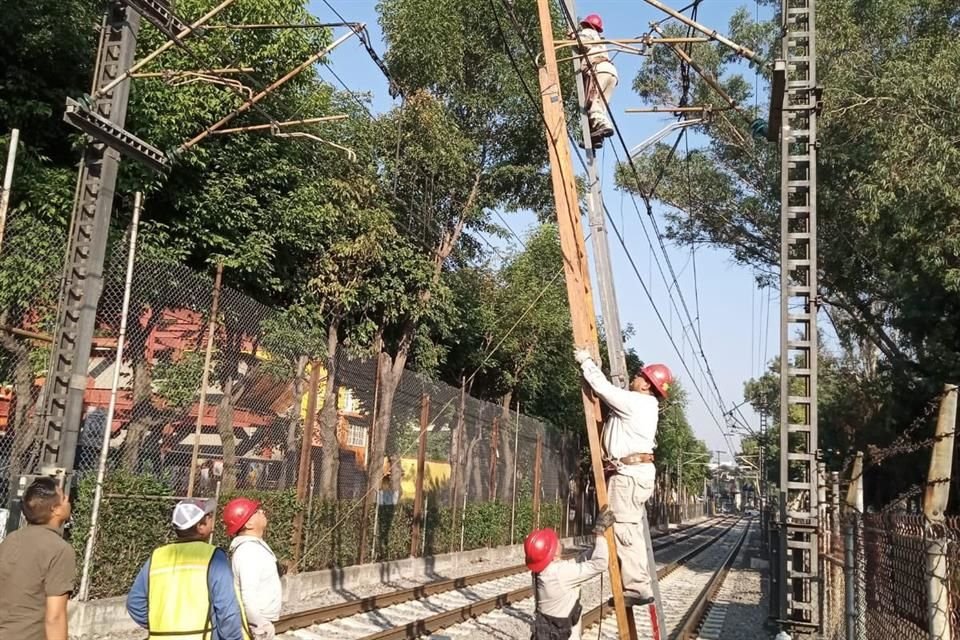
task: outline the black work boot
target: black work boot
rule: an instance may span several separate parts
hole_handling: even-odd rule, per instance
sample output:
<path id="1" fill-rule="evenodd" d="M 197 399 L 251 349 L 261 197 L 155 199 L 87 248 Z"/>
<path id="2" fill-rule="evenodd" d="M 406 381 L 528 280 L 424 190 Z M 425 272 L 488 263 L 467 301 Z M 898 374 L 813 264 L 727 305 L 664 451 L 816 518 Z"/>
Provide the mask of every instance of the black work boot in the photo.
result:
<path id="1" fill-rule="evenodd" d="M 637 592 L 626 590 L 623 592 L 625 605 L 629 607 L 642 606 L 654 603 L 654 596 L 643 596 Z M 608 601 L 608 605 L 612 607 L 614 606 L 614 599 L 611 597 Z"/>

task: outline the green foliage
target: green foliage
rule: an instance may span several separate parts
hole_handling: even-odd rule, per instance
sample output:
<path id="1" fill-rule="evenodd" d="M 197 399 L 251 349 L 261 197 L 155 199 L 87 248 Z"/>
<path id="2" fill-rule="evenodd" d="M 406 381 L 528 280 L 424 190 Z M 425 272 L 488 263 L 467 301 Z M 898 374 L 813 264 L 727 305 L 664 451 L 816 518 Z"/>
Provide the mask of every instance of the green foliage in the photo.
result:
<path id="1" fill-rule="evenodd" d="M 659 474 L 668 473 L 675 477 L 678 463 L 682 464 L 683 483 L 690 495 L 697 495 L 702 491 L 703 479 L 708 475 L 704 463 L 709 461 L 709 451 L 705 443 L 696 437 L 685 413 L 688 402 L 687 393 L 678 382 L 671 387 L 666 403 L 662 403 L 657 432 L 656 462 Z"/>
<path id="2" fill-rule="evenodd" d="M 121 595 L 128 591 L 138 571 L 154 549 L 175 539 L 170 523 L 172 508 L 176 501 L 167 482 L 150 475 L 140 475 L 118 470 L 107 475 L 101 507 L 99 529 L 94 549 L 91 597 L 100 598 Z M 292 537 L 294 520 L 300 512 L 304 512 L 303 556 L 299 570 L 308 571 L 358 564 L 362 512 L 360 502 L 311 500 L 306 505 L 300 504 L 293 489 L 282 491 L 248 491 L 220 495 L 220 506 L 240 495 L 260 501 L 269 519 L 266 540 L 282 563 L 288 563 L 293 557 Z M 378 516 L 370 510 L 368 526 L 372 533 L 376 518 L 376 557 L 378 561 L 402 559 L 409 556 L 413 521 L 413 502 L 405 501 L 396 506 L 380 506 Z M 494 503 L 468 503 L 463 525 L 465 550 L 510 544 L 511 504 Z M 449 508 L 439 506 L 440 497 L 434 492 L 426 496 L 424 555 L 442 554 L 460 548 L 460 529 L 451 530 L 452 514 Z M 88 534 L 96 477 L 91 473 L 80 480 L 74 506 L 71 542 L 81 562 Z M 532 502 L 526 497 L 518 500 L 515 518 L 515 541 L 519 542 L 533 526 Z M 564 512 L 563 504 L 545 503 L 541 505 L 541 525 L 561 530 Z M 218 513 L 213 543 L 226 549 L 230 542 Z"/>
<path id="3" fill-rule="evenodd" d="M 104 496 L 99 513 L 99 526 L 93 557 L 93 571 L 90 592 L 92 599 L 127 593 L 142 565 L 157 546 L 173 541 L 174 537 L 170 521 L 174 499 L 169 485 L 163 480 L 150 475 L 137 475 L 118 470 L 107 475 L 104 486 Z M 83 555 L 90 526 L 90 517 L 96 480 L 95 474 L 85 476 L 78 484 L 77 496 L 74 502 L 71 540 L 78 557 L 78 566 L 82 566 Z"/>
<path id="4" fill-rule="evenodd" d="M 165 399 L 170 408 L 183 409 L 195 401 L 202 379 L 204 356 L 203 352 L 193 351 L 187 351 L 176 361 L 165 359 L 158 362 L 153 368 L 153 382 L 155 391 Z"/>
<path id="5" fill-rule="evenodd" d="M 837 372 L 834 381 L 821 375 L 820 430 L 823 448 L 840 452 L 848 446 L 885 445 L 925 410 L 926 403 L 945 381 L 955 380 L 960 370 L 957 294 L 960 290 L 959 189 L 952 177 L 960 173 L 960 149 L 950 133 L 960 128 L 960 87 L 952 80 L 960 71 L 960 7 L 948 0 L 888 0 L 867 5 L 851 0 L 825 0 L 817 5 L 818 84 L 823 87 L 823 108 L 818 125 L 818 212 L 819 294 L 840 339 L 842 352 L 821 361 L 821 372 Z M 717 43 L 694 44 L 693 55 L 746 109 L 745 117 L 719 114 L 703 132 L 709 142 L 667 163 L 669 148 L 662 144 L 641 162 L 641 183 L 648 188 L 659 169 L 667 169 L 655 195 L 668 206 L 669 234 L 674 241 L 697 245 L 706 243 L 728 250 L 737 262 L 754 269 L 760 282 L 774 284 L 778 276 L 780 220 L 779 147 L 752 138 L 747 124 L 755 116 L 765 117 L 766 103 L 751 108 L 754 79 Z M 680 67 L 665 48 L 646 59 L 634 86 L 643 99 L 679 103 L 683 88 Z M 757 24 L 742 10 L 730 22 L 731 37 L 769 57 L 779 33 L 779 18 Z M 688 104 L 723 104 L 700 79 L 692 73 Z M 900 465 L 883 479 L 886 486 L 923 482 L 919 472 L 902 481 L 896 478 L 912 465 Z M 622 170 L 617 177 L 622 188 L 636 189 L 632 175 Z M 761 385 L 747 391 L 755 397 L 776 395 Z M 765 69 L 759 80 L 770 81 Z"/>

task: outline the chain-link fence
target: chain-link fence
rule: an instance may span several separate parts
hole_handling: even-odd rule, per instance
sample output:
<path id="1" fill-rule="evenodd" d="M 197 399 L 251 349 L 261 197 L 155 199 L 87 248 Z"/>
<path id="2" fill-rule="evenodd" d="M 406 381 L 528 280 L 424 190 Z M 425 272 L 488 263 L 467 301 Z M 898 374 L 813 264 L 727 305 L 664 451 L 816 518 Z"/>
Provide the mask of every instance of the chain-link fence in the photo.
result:
<path id="1" fill-rule="evenodd" d="M 861 513 L 849 508 L 840 516 L 832 511 L 821 530 L 826 539 L 823 548 L 821 569 L 823 578 L 823 637 L 829 640 L 914 640 L 960 640 L 960 561 L 960 518 L 948 518 L 943 525 L 927 522 L 922 514 L 882 512 Z M 950 620 L 951 634 L 935 633 L 931 625 L 942 630 L 945 618 Z"/>
<path id="2" fill-rule="evenodd" d="M 581 465 L 582 440 L 517 411 L 509 396 L 493 403 L 407 370 L 392 381 L 377 358 L 354 356 L 340 346 L 332 359 L 328 323 L 272 309 L 222 284 L 222 272 L 215 278 L 178 264 L 138 257 L 131 272 L 128 313 L 123 314 L 128 241 L 119 239 L 105 271 L 87 377 L 75 459 L 74 516 L 68 532 L 85 572 L 80 592 L 92 599 L 125 593 L 151 549 L 172 539 L 169 520 L 172 503 L 187 496 L 216 497 L 221 504 L 238 494 L 260 499 L 271 520 L 267 538 L 283 563 L 298 571 L 517 543 L 535 526 L 551 526 L 567 537 L 589 531 L 595 517 L 595 493 Z M 35 469 L 43 441 L 42 396 L 56 315 L 57 288 L 62 262 L 63 235 L 38 235 L 18 223 L 24 213 L 12 210 L 0 256 L 0 272 L 11 285 L 0 289 L 0 499 L 5 506 L 20 476 Z M 649 504 L 653 526 L 700 517 L 706 504 L 694 500 L 688 505 L 667 504 L 660 491 Z M 225 533 L 218 529 L 214 542 L 226 544 Z M 30 277 L 31 285 L 22 284 L 12 273 Z M 104 483 L 96 490 L 102 458 Z M 30 259 L 43 251 L 51 254 L 40 261 Z"/>

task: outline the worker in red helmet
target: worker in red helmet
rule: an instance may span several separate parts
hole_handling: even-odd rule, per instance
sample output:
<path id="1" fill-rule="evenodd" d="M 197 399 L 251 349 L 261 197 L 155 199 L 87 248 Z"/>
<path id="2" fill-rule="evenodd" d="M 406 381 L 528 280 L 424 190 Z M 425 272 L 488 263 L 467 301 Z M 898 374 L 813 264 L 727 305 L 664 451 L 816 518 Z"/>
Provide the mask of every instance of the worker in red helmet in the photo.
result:
<path id="1" fill-rule="evenodd" d="M 274 553 L 264 539 L 268 520 L 259 502 L 243 497 L 231 500 L 224 509 L 223 518 L 227 533 L 233 538 L 229 550 L 235 583 L 241 599 L 255 640 L 273 640 L 275 633 L 273 623 L 279 620 L 282 602 L 282 590 L 280 578 L 280 566 Z"/>
<path id="2" fill-rule="evenodd" d="M 579 39 L 578 52 L 582 55 L 581 70 L 583 76 L 585 92 L 585 107 L 588 115 L 593 149 L 602 147 L 604 139 L 613 135 L 614 131 L 607 109 L 618 81 L 617 69 L 613 64 L 606 45 L 602 43 L 603 22 L 598 14 L 590 14 L 580 21 L 580 30 L 570 36 Z"/>
<path id="3" fill-rule="evenodd" d="M 539 529 L 530 533 L 524 541 L 525 563 L 533 574 L 535 590 L 535 613 L 532 640 L 581 640 L 581 619 L 580 586 L 605 571 L 608 567 L 609 553 L 604 533 L 615 521 L 612 511 L 604 510 L 598 518 L 593 530 L 595 536 L 595 545 L 589 557 L 566 560 L 559 560 L 562 549 L 556 532 L 552 529 Z"/>
<path id="4" fill-rule="evenodd" d="M 654 599 L 644 543 L 643 520 L 645 504 L 653 493 L 655 482 L 654 450 L 659 416 L 659 401 L 667 398 L 674 377 L 665 365 L 654 364 L 643 367 L 631 380 L 629 389 L 622 389 L 608 381 L 586 348 L 577 348 L 574 359 L 580 364 L 583 377 L 609 410 L 602 434 L 605 466 L 612 474 L 607 481 L 609 505 L 615 516 L 614 532 L 618 547 L 625 601 L 630 606 L 650 604 Z"/>

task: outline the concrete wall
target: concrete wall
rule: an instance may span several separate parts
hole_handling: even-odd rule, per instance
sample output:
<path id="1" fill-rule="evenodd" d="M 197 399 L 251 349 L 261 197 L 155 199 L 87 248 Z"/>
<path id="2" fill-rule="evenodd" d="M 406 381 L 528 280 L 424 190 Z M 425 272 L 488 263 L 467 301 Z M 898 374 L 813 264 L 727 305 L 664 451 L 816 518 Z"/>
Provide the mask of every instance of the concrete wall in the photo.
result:
<path id="1" fill-rule="evenodd" d="M 409 558 L 395 561 L 345 567 L 285 576 L 283 580 L 284 598 L 284 615 L 315 608 L 317 600 L 332 592 L 340 594 L 346 600 L 357 599 L 351 593 L 355 588 L 377 584 L 390 585 L 400 579 L 410 579 L 425 582 L 447 578 L 455 571 L 458 575 L 478 573 L 488 570 L 495 559 L 500 567 L 505 558 L 518 565 L 523 562 L 522 544 L 491 549 L 482 549 L 422 558 Z M 145 638 L 145 632 L 132 622 L 125 610 L 125 596 L 85 602 L 70 601 L 69 606 L 69 637 L 73 640 L 130 640 Z M 565 544 L 585 544 L 586 538 L 564 539 Z"/>

